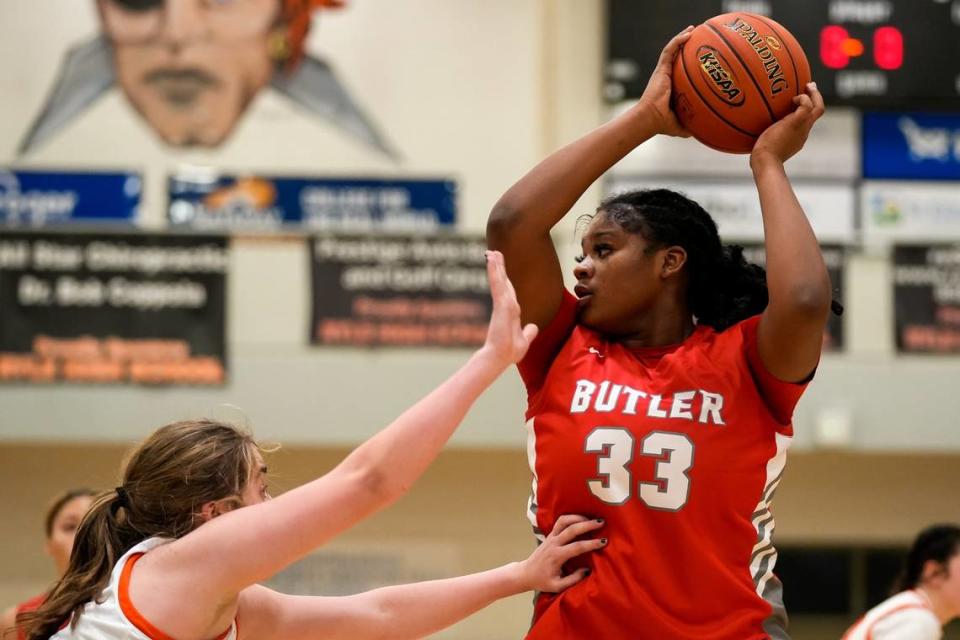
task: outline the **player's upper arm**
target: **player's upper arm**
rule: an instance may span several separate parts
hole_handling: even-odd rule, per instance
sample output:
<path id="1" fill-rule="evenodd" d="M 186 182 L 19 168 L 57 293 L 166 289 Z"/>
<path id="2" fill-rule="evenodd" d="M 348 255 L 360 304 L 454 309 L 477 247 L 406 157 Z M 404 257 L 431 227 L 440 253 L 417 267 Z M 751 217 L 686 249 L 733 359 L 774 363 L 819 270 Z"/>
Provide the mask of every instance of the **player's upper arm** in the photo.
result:
<path id="1" fill-rule="evenodd" d="M 536 228 L 534 224 L 525 224 L 524 216 L 499 202 L 494 208 L 488 220 L 486 234 L 488 247 L 503 252 L 507 273 L 516 291 L 521 310 L 521 320 L 524 324 L 533 323 L 542 329 L 550 323 L 559 309 L 564 289 L 562 271 L 549 230 Z"/>
<path id="2" fill-rule="evenodd" d="M 280 593 L 258 585 L 246 589 L 241 595 L 237 619 L 240 640 L 302 640 L 308 638 L 312 640 L 376 640 L 390 636 L 389 620 L 384 612 L 362 594 L 344 597 L 293 596 Z"/>
<path id="3" fill-rule="evenodd" d="M 777 304 L 772 300 L 761 316 L 758 332 L 758 348 L 761 359 L 769 372 L 781 380 L 789 382 L 797 382 L 807 379 L 818 365 L 822 349 L 824 331 L 830 311 L 829 297 L 824 305 L 822 300 L 812 300 L 807 304 Z"/>

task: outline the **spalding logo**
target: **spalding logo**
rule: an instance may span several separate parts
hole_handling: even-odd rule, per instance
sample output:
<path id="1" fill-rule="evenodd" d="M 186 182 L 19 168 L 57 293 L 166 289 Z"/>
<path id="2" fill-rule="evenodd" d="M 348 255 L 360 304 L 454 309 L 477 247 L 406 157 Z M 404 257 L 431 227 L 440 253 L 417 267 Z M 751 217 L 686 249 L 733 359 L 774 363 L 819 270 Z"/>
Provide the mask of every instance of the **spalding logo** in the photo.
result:
<path id="1" fill-rule="evenodd" d="M 736 76 L 730 71 L 731 67 L 725 58 L 714 47 L 702 46 L 697 50 L 697 56 L 701 69 L 707 77 L 709 85 L 716 95 L 731 106 L 741 106 L 744 102 L 745 96 L 738 84 Z"/>

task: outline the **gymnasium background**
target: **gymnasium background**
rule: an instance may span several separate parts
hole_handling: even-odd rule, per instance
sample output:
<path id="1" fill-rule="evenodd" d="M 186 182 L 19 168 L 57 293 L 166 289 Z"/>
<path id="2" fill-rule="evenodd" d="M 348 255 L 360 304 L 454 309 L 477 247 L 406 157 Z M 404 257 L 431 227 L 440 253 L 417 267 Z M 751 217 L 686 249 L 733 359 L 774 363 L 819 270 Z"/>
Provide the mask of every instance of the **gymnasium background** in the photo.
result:
<path id="1" fill-rule="evenodd" d="M 266 78 L 244 107 L 221 123 L 220 140 L 177 141 L 168 120 L 207 107 L 204 91 L 225 87 L 236 70 L 223 67 L 224 78 L 155 76 L 170 114 L 137 100 L 137 87 L 121 87 L 125 72 L 98 44 L 102 26 L 94 0 L 6 0 L 0 7 L 0 327 L 0 604 L 7 606 L 43 590 L 53 576 L 42 549 L 42 514 L 51 495 L 71 486 L 113 487 L 124 451 L 161 423 L 206 414 L 251 425 L 260 439 L 284 445 L 269 460 L 276 491 L 315 478 L 464 361 L 487 313 L 478 248 L 488 211 L 503 190 L 542 157 L 627 105 L 647 54 L 667 41 L 644 42 L 643 29 L 669 33 L 725 10 L 752 10 L 777 16 L 780 0 L 668 3 L 585 0 L 351 0 L 345 8 L 317 10 L 307 44 L 309 78 Z M 920 528 L 936 521 L 960 521 L 960 358 L 960 69 L 953 68 L 960 38 L 912 37 L 911 20 L 960 29 L 960 0 L 926 0 L 914 19 L 902 1 L 817 0 L 808 11 L 814 35 L 832 24 L 868 44 L 865 54 L 848 61 L 830 59 L 819 41 L 803 42 L 811 61 L 825 52 L 833 68 L 814 76 L 835 100 L 804 151 L 788 168 L 827 253 L 847 313 L 828 332 L 830 348 L 796 414 L 796 441 L 775 504 L 781 577 L 796 639 L 838 638 L 847 624 L 884 595 L 905 546 Z M 526 557 L 534 542 L 523 513 L 528 490 L 521 384 L 512 370 L 481 399 L 447 450 L 407 497 L 275 579 L 276 587 L 304 593 L 345 593 L 388 583 L 460 574 Z M 588 214 L 606 192 L 646 183 L 676 185 L 707 205 L 730 241 L 759 244 L 759 213 L 745 158 L 718 154 L 689 141 L 657 139 L 631 155 L 585 196 L 575 211 Z M 497 604 L 437 637 L 480 640 L 521 637 L 530 617 L 529 595 Z M 936 50 L 952 96 L 925 80 L 928 95 L 903 85 L 915 49 Z M 891 24 L 903 28 L 903 68 L 869 68 L 871 31 Z M 566 265 L 578 251 L 572 215 L 554 237 Z M 689 16 L 674 24 L 652 8 L 636 19 L 637 5 L 690 5 Z M 184 47 L 208 33 L 188 21 L 177 33 L 138 34 L 135 38 L 180 38 Z M 622 20 L 637 20 L 637 31 L 624 33 Z"/>

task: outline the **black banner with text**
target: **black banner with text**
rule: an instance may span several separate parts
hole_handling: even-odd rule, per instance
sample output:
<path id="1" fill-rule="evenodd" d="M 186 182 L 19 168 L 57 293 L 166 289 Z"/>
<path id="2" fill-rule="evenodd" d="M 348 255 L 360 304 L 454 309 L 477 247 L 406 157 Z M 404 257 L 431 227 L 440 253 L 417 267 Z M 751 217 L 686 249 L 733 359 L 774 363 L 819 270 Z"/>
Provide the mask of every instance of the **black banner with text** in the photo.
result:
<path id="1" fill-rule="evenodd" d="M 227 239 L 218 236 L 15 234 L 0 234 L 0 382 L 42 382 L 222 385 L 226 374 L 225 319 L 226 278 L 228 258 Z"/>
<path id="2" fill-rule="evenodd" d="M 322 236 L 310 239 L 312 286 L 311 342 L 321 345 L 370 346 L 463 347 L 477 346 L 484 343 L 491 309 L 484 254 L 486 246 L 482 237 Z"/>
<path id="3" fill-rule="evenodd" d="M 897 349 L 901 352 L 912 353 L 934 353 L 955 354 L 960 353 L 960 244 L 928 246 L 897 246 L 894 250 L 894 300 Z"/>

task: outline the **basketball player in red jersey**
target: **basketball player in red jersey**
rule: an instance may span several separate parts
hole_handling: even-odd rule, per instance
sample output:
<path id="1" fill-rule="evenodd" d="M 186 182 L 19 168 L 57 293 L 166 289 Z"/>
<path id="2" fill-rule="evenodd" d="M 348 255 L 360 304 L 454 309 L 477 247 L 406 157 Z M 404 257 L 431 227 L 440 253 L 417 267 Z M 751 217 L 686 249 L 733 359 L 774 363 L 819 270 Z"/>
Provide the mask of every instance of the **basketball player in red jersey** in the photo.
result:
<path id="1" fill-rule="evenodd" d="M 632 149 L 657 134 L 686 135 L 671 110 L 671 64 L 692 27 L 675 37 L 664 49 L 643 96 L 634 108 L 547 158 L 501 196 L 488 221 L 488 244 L 503 252 L 525 321 L 542 329 L 519 367 L 528 392 L 529 457 L 535 481 L 528 511 L 538 537 L 549 531 L 560 513 L 575 512 L 606 519 L 612 537 L 604 555 L 580 559 L 568 568 L 592 565 L 594 578 L 561 594 L 539 594 L 528 640 L 643 639 L 750 640 L 787 637 L 780 585 L 774 574 L 773 522 L 770 506 L 792 435 L 791 412 L 819 362 L 823 330 L 831 307 L 831 285 L 816 239 L 786 177 L 784 162 L 800 150 L 825 107 L 813 83 L 796 99 L 796 111 L 769 127 L 757 140 L 749 160 L 762 204 L 768 272 L 745 262 L 740 248 L 722 246 L 713 220 L 699 205 L 667 189 L 629 193 L 604 201 L 584 233 L 574 295 L 566 292 L 550 232 L 591 184 Z"/>

